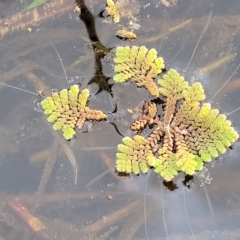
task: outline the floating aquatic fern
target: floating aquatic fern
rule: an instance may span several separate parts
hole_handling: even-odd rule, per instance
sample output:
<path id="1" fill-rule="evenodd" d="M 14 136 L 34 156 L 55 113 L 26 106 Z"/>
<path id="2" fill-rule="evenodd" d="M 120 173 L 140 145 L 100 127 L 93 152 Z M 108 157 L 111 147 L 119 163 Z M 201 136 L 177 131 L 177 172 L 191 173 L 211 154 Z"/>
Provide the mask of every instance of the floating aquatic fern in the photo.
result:
<path id="1" fill-rule="evenodd" d="M 48 116 L 48 122 L 53 123 L 53 130 L 62 130 L 65 139 L 70 140 L 75 134 L 75 128 L 81 129 L 83 125 L 86 121 L 93 120 L 99 121 L 100 120 L 104 120 L 107 116 L 101 111 L 91 109 L 86 106 L 89 97 L 89 93 L 88 89 L 83 89 L 85 90 L 80 91 L 78 85 L 73 85 L 69 90 L 63 89 L 60 93 L 56 92 L 52 93 L 52 97 L 48 97 L 41 102 L 42 107 L 44 111 L 44 114 Z"/>
<path id="2" fill-rule="evenodd" d="M 147 140 L 143 137 L 139 135 L 134 135 L 133 139 L 128 137 L 123 138 L 123 144 L 119 144 L 118 146 L 117 161 L 116 160 L 117 167 L 117 171 L 120 172 L 139 174 L 140 173 L 147 173 L 149 166 L 150 166 L 154 165 L 154 161 L 155 159 L 153 155 L 151 150 L 146 148 Z"/>
<path id="3" fill-rule="evenodd" d="M 153 118 L 155 119 L 154 123 L 156 126 L 147 138 L 142 137 L 141 152 L 135 150 L 133 146 L 129 146 L 129 142 L 136 143 L 135 137 L 131 138 L 124 138 L 123 141 L 126 146 L 121 144 L 118 149 L 120 153 L 117 153 L 117 171 L 131 173 L 147 172 L 149 166 L 153 167 L 155 172 L 161 175 L 167 181 L 171 180 L 181 171 L 192 176 L 197 171 L 202 170 L 204 164 L 215 158 L 220 154 L 225 153 L 228 148 L 238 139 L 238 135 L 231 125 L 231 122 L 227 120 L 225 115 L 219 113 L 218 109 L 211 109 L 211 105 L 206 103 L 200 104 L 206 98 L 201 83 L 194 83 L 191 87 L 175 69 L 170 69 L 158 82 L 160 86 L 158 90 L 161 95 L 165 97 L 165 106 L 163 119 L 161 121 L 156 115 L 158 110 L 154 109 L 152 117 L 148 116 L 150 104 L 145 103 L 140 120 L 135 121 L 131 128 L 135 131 L 139 131 L 146 127 L 148 123 L 153 123 Z M 119 167 L 120 162 L 119 157 L 123 153 L 122 149 L 127 147 L 131 149 L 125 157 L 126 161 L 124 166 L 129 166 L 129 168 Z M 145 162 L 144 169 L 138 168 L 138 171 L 133 170 L 133 164 Z"/>
<path id="4" fill-rule="evenodd" d="M 106 7 L 106 11 L 108 15 L 112 17 L 114 23 L 118 23 L 120 20 L 120 16 L 119 11 L 117 5 L 112 1 L 114 0 L 107 0 Z"/>
<path id="5" fill-rule="evenodd" d="M 146 103 L 148 102 L 144 103 L 143 108 L 142 110 L 140 119 L 136 120 L 131 126 L 131 130 L 135 132 L 139 132 L 143 129 L 148 125 L 151 126 L 157 124 L 159 120 L 157 116 L 157 107 L 155 103 Z"/>
<path id="6" fill-rule="evenodd" d="M 163 59 L 161 57 L 157 57 L 157 52 L 154 48 L 149 50 L 144 46 L 139 47 L 135 46 L 130 47 L 129 46 L 125 47 L 116 47 L 116 57 L 113 61 L 116 63 L 114 71 L 117 73 L 114 78 L 115 82 L 122 83 L 130 80 L 136 83 L 138 87 L 143 87 L 147 88 L 150 93 L 154 96 L 158 97 L 159 93 L 158 88 L 153 79 L 159 74 L 160 74 L 165 67 Z"/>

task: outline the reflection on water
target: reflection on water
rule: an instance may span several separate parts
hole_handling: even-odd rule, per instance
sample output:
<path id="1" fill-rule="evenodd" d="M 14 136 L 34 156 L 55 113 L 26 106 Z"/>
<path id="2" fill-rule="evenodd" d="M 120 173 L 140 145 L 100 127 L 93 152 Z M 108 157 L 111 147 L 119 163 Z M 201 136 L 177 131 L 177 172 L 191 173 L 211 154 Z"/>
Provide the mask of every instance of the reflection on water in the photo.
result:
<path id="1" fill-rule="evenodd" d="M 83 5 L 80 17 L 78 12 L 70 11 L 55 20 L 48 20 L 33 28 L 31 33 L 24 31 L 14 32 L 5 36 L 0 43 L 0 81 L 35 93 L 36 86 L 43 86 L 45 95 L 50 94 L 52 88 L 59 90 L 67 87 L 65 76 L 55 50 L 48 40 L 52 41 L 60 55 L 67 73 L 70 84 L 80 83 L 82 88 L 88 87 L 92 94 L 88 105 L 95 109 L 100 109 L 109 114 L 109 121 L 84 126 L 73 141 L 61 143 L 44 121 L 41 112 L 34 111 L 41 99 L 37 96 L 2 86 L 0 90 L 0 147 L 1 157 L 0 180 L 1 197 L 0 212 L 1 219 L 0 236 L 4 239 L 139 239 L 196 239 L 240 239 L 240 230 L 238 225 L 240 204 L 239 173 L 240 166 L 238 162 L 239 144 L 235 144 L 232 149 L 215 161 L 207 165 L 205 170 L 192 178 L 180 175 L 171 183 L 165 183 L 154 173 L 138 176 L 120 177 L 114 172 L 116 147 L 122 138 L 120 134 L 131 136 L 129 126 L 132 121 L 132 115 L 126 109 L 135 108 L 139 109 L 143 101 L 149 97 L 148 92 L 143 89 L 136 89 L 134 84 L 114 85 L 111 77 L 113 76 L 111 48 L 122 45 L 133 45 L 128 41 L 122 41 L 115 37 L 116 25 L 102 17 L 101 11 L 105 1 L 92 0 Z M 156 49 L 165 60 L 167 69 L 174 68 L 186 77 L 188 81 L 200 81 L 203 85 L 207 96 L 206 100 L 226 115 L 239 107 L 239 71 L 237 71 L 219 93 L 215 95 L 236 69 L 239 63 L 239 1 L 233 1 L 231 5 L 226 0 L 218 1 L 174 1 L 177 5 L 167 8 L 163 6 L 162 1 L 153 0 L 148 3 L 139 0 L 141 8 L 136 21 L 141 27 L 133 31 L 139 36 L 134 44 Z M 238 118 L 240 110 L 228 115 L 235 128 L 240 129 Z M 77 186 L 74 185 L 73 156 L 76 160 L 79 169 Z M 121 24 L 127 25 L 130 19 L 122 19 Z M 5 9 L 9 6 L 4 1 Z"/>

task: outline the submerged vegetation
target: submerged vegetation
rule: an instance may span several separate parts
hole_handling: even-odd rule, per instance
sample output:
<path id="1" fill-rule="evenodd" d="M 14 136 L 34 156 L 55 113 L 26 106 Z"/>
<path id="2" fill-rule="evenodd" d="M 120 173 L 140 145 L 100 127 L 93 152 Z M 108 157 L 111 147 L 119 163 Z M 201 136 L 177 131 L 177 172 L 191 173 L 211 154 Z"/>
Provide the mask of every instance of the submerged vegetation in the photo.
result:
<path id="1" fill-rule="evenodd" d="M 33 0 L 30 4 L 26 6 L 23 10 L 29 10 L 37 7 L 38 6 L 39 6 L 47 2 L 47 0 Z"/>

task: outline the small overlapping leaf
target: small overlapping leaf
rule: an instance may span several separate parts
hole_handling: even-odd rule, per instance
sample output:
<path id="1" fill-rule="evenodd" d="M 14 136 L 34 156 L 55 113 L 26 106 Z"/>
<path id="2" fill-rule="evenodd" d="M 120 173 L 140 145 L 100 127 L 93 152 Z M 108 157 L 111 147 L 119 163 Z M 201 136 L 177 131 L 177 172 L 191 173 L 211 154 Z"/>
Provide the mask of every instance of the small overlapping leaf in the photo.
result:
<path id="1" fill-rule="evenodd" d="M 212 109 L 210 104 L 203 104 L 196 115 L 194 119 L 191 116 L 191 130 L 185 138 L 186 144 L 188 151 L 197 154 L 200 159 L 203 163 L 206 162 L 210 162 L 214 158 L 221 154 L 225 153 L 228 148 L 238 139 L 238 135 L 231 125 L 231 122 L 227 120 L 225 115 L 222 114 L 218 114 L 218 110 Z"/>

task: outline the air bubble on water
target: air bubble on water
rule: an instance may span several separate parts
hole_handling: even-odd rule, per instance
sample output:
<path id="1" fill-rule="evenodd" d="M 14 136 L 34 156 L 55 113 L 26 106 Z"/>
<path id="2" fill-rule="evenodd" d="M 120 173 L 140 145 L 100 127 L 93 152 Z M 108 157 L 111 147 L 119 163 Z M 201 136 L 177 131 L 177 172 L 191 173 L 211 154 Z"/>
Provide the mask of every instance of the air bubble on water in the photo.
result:
<path id="1" fill-rule="evenodd" d="M 87 131 L 90 132 L 93 130 L 93 126 L 94 126 L 93 122 L 89 122 L 87 126 Z"/>
<path id="2" fill-rule="evenodd" d="M 211 184 L 211 181 L 214 179 L 210 176 L 210 172 L 209 171 L 205 166 L 202 171 L 196 174 L 196 175 L 200 177 L 201 185 L 200 185 L 201 187 L 205 185 L 203 184 Z"/>
<path id="3" fill-rule="evenodd" d="M 112 182 L 106 185 L 109 187 L 111 187 L 115 186 L 115 183 Z"/>
<path id="4" fill-rule="evenodd" d="M 51 91 L 52 93 L 57 92 L 58 92 L 58 90 L 54 88 L 55 89 L 51 89 Z"/>
<path id="5" fill-rule="evenodd" d="M 143 6 L 143 10 L 144 9 L 148 7 L 150 7 L 151 3 L 150 5 L 150 2 L 149 2 Z"/>
<path id="6" fill-rule="evenodd" d="M 193 180 L 188 180 L 190 181 L 186 182 L 186 186 L 189 188 L 193 186 Z"/>
<path id="7" fill-rule="evenodd" d="M 70 142 L 69 143 L 70 146 L 73 147 L 74 147 L 76 142 L 76 138 L 72 138 Z"/>
<path id="8" fill-rule="evenodd" d="M 72 77 L 68 79 L 68 83 L 71 84 L 74 82 L 74 77 L 73 79 Z"/>
<path id="9" fill-rule="evenodd" d="M 106 16 L 106 17 L 102 22 L 109 24 L 112 24 L 112 19 L 109 15 L 109 17 Z"/>
<path id="10" fill-rule="evenodd" d="M 38 107 L 34 107 L 34 111 L 36 111 L 40 113 L 43 113 L 43 108 L 42 110 L 41 103 L 39 102 L 35 105 Z M 36 100 L 39 100 L 37 99 L 35 100 L 34 100 L 33 104 L 34 102 L 35 104 Z"/>
<path id="11" fill-rule="evenodd" d="M 75 20 L 76 22 L 80 22 L 81 21 L 78 15 L 77 17 L 76 15 Z"/>
<path id="12" fill-rule="evenodd" d="M 127 113 L 125 109 L 120 109 L 116 112 L 118 113 L 112 113 L 112 115 L 116 117 L 116 120 L 125 120 L 122 118 L 125 118 L 126 114 Z"/>

